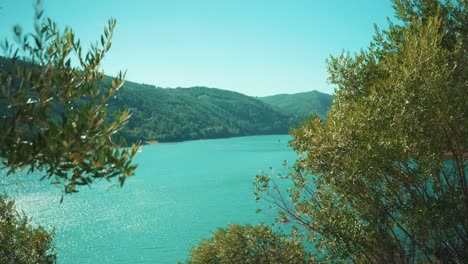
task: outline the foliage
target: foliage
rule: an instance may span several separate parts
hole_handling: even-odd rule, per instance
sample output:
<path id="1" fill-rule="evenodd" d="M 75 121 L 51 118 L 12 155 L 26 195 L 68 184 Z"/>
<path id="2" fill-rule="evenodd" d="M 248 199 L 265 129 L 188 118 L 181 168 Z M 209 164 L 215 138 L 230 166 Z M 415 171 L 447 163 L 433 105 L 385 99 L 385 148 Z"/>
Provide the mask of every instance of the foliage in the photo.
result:
<path id="1" fill-rule="evenodd" d="M 239 225 L 230 225 L 227 229 L 220 228 L 214 233 L 211 238 L 202 240 L 196 248 L 192 248 L 190 252 L 190 258 L 185 262 L 194 264 L 199 263 L 207 264 L 208 263 L 246 263 L 307 263 L 308 255 L 299 241 L 288 240 L 284 235 L 274 233 L 268 226 L 262 225 L 258 225 L 254 226 L 248 225 L 243 226 Z"/>
<path id="2" fill-rule="evenodd" d="M 52 243 L 54 233 L 49 233 L 43 228 L 39 226 L 35 228 L 29 224 L 29 220 L 26 216 L 15 211 L 14 205 L 14 201 L 9 201 L 4 195 L 0 195 L 0 263 L 10 264 L 17 263 L 55 263 L 56 257 Z"/>
<path id="3" fill-rule="evenodd" d="M 290 114 L 294 116 L 294 120 L 298 122 L 303 121 L 303 117 L 308 119 L 311 115 L 316 114 L 322 119 L 326 118 L 326 114 L 331 104 L 333 96 L 328 94 L 323 93 L 316 91 L 311 91 L 307 92 L 292 94 L 280 94 L 271 96 L 263 97 L 259 97 L 258 99 L 266 103 L 275 107 L 286 114 Z"/>
<path id="4" fill-rule="evenodd" d="M 257 198 L 267 199 L 277 204 L 285 215 L 307 231 L 303 233 L 317 248 L 318 256 L 325 262 L 388 263 L 466 263 L 468 259 L 468 196 L 466 152 L 468 136 L 466 112 L 468 100 L 467 1 L 440 2 L 435 0 L 394 0 L 394 6 L 400 22 L 396 24 L 391 23 L 388 30 L 376 32 L 375 39 L 368 49 L 352 56 L 346 54 L 329 60 L 330 81 L 339 87 L 325 122 L 315 117 L 292 132 L 293 138 L 291 145 L 300 157 L 288 176 L 291 186 L 286 193 L 280 190 L 269 175 L 259 175 L 256 180 Z"/>
<path id="5" fill-rule="evenodd" d="M 79 40 L 75 38 L 74 32 L 68 28 L 60 32 L 56 24 L 49 19 L 42 19 L 43 12 L 37 5 L 35 28 L 33 33 L 24 34 L 18 25 L 14 28 L 16 42 L 5 40 L 2 44 L 7 57 L 0 61 L 0 150 L 0 162 L 12 174 L 18 169 L 26 169 L 30 172 L 38 170 L 44 173 L 43 179 L 48 178 L 53 180 L 55 184 L 64 186 L 65 193 L 76 192 L 78 185 L 89 185 L 96 179 L 110 180 L 117 177 L 122 186 L 126 178 L 133 175 L 136 166 L 131 162 L 137 151 L 137 147 L 122 149 L 111 140 L 111 136 L 122 128 L 128 121 L 130 114 L 128 110 L 111 118 L 107 114 L 106 103 L 123 84 L 122 73 L 106 87 L 99 87 L 95 85 L 104 77 L 99 70 L 100 63 L 111 46 L 111 41 L 116 20 L 111 19 L 105 28 L 99 44 L 93 45 L 89 51 L 84 54 Z"/>
<path id="6" fill-rule="evenodd" d="M 201 87 L 181 88 L 158 88 L 153 86 L 126 82 L 123 89 L 118 93 L 116 98 L 112 98 L 109 103 L 109 109 L 114 112 L 124 107 L 130 107 L 132 116 L 127 127 L 118 134 L 124 136 L 128 142 L 156 140 L 162 142 L 227 137 L 266 134 L 284 134 L 288 132 L 290 117 L 272 109 L 269 105 L 255 99 L 239 93 L 212 88 Z"/>

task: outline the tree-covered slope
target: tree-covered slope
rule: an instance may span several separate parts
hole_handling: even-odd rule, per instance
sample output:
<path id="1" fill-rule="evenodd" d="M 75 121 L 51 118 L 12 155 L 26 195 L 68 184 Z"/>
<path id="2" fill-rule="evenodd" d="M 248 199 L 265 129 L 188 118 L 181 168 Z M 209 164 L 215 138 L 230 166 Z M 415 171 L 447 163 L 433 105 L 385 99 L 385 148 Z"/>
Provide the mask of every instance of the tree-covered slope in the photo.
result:
<path id="1" fill-rule="evenodd" d="M 111 115 L 127 108 L 131 110 L 131 117 L 127 125 L 116 136 L 124 136 L 128 142 L 143 141 L 176 141 L 211 138 L 267 134 L 281 134 L 289 132 L 290 125 L 316 111 L 320 116 L 324 116 L 329 105 L 331 96 L 314 91 L 306 93 L 289 95 L 284 94 L 260 98 L 254 98 L 235 92 L 219 89 L 202 87 L 180 88 L 163 88 L 127 81 L 124 85 L 108 103 Z M 0 71 L 12 71 L 10 60 L 0 57 Z M 97 85 L 103 89 L 109 85 L 113 79 L 106 75 L 103 80 Z M 78 100 L 87 101 L 86 97 Z M 17 63 L 25 63 L 21 61 Z"/>
<path id="2" fill-rule="evenodd" d="M 127 107 L 131 109 L 132 116 L 126 128 L 118 133 L 131 142 L 139 140 L 144 142 L 154 140 L 165 142 L 198 139 L 267 134 L 277 134 L 288 133 L 290 116 L 275 110 L 267 104 L 254 98 L 238 93 L 219 89 L 202 87 L 182 88 L 163 88 L 131 82 L 126 82 L 123 88 L 119 91 L 117 96 L 110 101 L 109 105 L 110 111 L 117 111 Z"/>
<path id="3" fill-rule="evenodd" d="M 323 93 L 316 91 L 307 92 L 292 94 L 280 94 L 271 96 L 263 97 L 259 97 L 258 99 L 272 106 L 277 109 L 286 114 L 293 115 L 298 119 L 312 115 L 313 113 L 317 113 L 323 120 L 326 116 L 327 111 L 330 106 L 333 96 L 328 94 Z"/>

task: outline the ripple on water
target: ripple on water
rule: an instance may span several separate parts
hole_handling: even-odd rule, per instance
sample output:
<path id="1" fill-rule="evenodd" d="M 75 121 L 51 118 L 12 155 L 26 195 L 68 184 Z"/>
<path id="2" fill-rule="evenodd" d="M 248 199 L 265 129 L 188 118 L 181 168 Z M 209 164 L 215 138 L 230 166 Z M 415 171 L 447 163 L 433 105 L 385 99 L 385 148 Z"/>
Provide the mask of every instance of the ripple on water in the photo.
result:
<path id="1" fill-rule="evenodd" d="M 56 228 L 56 243 L 59 255 L 59 263 L 173 263 L 186 258 L 190 246 L 196 244 L 202 238 L 206 237 L 219 226 L 225 226 L 230 223 L 257 223 L 261 221 L 271 221 L 273 212 L 263 215 L 254 213 L 260 205 L 255 203 L 251 189 L 252 182 L 259 169 L 273 167 L 281 172 L 283 160 L 295 160 L 295 153 L 287 148 L 288 136 L 261 136 L 229 139 L 196 141 L 176 144 L 162 144 L 146 146 L 136 159 L 140 165 L 134 178 L 129 179 L 123 188 L 111 188 L 104 182 L 94 184 L 91 189 L 85 188 L 78 193 L 65 197 L 63 203 L 59 203 L 61 196 L 61 191 L 45 182 L 36 181 L 40 176 L 16 174 L 11 177 L 0 177 L 0 188 L 4 188 L 16 201 L 17 207 L 33 219 L 33 223 L 44 226 L 48 229 Z"/>

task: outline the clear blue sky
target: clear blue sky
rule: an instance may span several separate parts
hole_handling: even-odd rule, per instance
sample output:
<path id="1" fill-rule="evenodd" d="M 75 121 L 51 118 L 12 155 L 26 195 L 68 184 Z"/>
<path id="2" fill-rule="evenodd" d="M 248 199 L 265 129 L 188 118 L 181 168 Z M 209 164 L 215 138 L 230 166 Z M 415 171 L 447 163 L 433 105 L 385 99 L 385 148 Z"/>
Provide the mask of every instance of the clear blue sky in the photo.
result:
<path id="1" fill-rule="evenodd" d="M 102 66 L 106 74 L 114 75 L 120 70 L 127 70 L 127 80 L 164 87 L 208 86 L 237 91 L 248 95 L 261 96 L 283 93 L 293 93 L 316 90 L 332 94 L 334 88 L 327 83 L 326 60 L 330 55 L 338 55 L 344 50 L 355 52 L 368 46 L 374 32 L 373 22 L 383 28 L 387 26 L 386 18 L 394 16 L 390 0 L 285 0 L 281 1 L 267 0 L 132 0 L 77 0 L 73 1 L 55 0 L 43 0 L 45 15 L 52 18 L 61 26 L 70 25 L 84 44 L 98 40 L 108 18 L 114 17 L 118 20 L 112 47 Z M 31 28 L 33 13 L 33 0 L 0 0 L 0 38 L 11 37 L 13 24 L 20 24 L 26 29 Z"/>

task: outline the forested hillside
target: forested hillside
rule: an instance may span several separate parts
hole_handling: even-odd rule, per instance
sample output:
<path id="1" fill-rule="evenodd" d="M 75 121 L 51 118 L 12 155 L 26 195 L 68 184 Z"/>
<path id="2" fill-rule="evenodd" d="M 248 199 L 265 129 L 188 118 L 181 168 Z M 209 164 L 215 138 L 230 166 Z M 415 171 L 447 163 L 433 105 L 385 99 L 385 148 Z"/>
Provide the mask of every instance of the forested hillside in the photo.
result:
<path id="1" fill-rule="evenodd" d="M 331 96 L 315 91 L 305 93 L 288 95 L 284 94 L 260 98 L 251 97 L 235 92 L 213 88 L 202 87 L 180 88 L 161 88 L 149 85 L 126 81 L 124 85 L 108 103 L 109 112 L 115 114 L 130 107 L 131 115 L 128 125 L 116 133 L 116 137 L 123 136 L 130 143 L 138 141 L 146 142 L 151 141 L 167 142 L 200 139 L 269 134 L 287 134 L 291 125 L 296 124 L 303 118 L 315 112 L 324 117 L 331 100 Z M 3 71 L 11 71 L 11 65 L 9 61 L 4 58 L 0 57 L 0 66 Z M 102 82 L 97 85 L 103 89 L 111 83 L 112 77 L 105 76 Z M 79 99 L 75 104 L 79 105 Z M 81 99 L 87 101 L 86 97 Z"/>
<path id="2" fill-rule="evenodd" d="M 128 125 L 119 134 L 124 136 L 130 143 L 139 140 L 143 142 L 155 140 L 165 142 L 198 139 L 267 134 L 283 134 L 289 132 L 290 116 L 275 110 L 267 104 L 256 99 L 239 93 L 218 89 L 202 87 L 182 88 L 163 88 L 131 82 L 126 82 L 123 88 L 119 91 L 117 96 L 110 101 L 109 105 L 110 111 L 117 111 L 129 107 L 132 115 Z"/>
<path id="3" fill-rule="evenodd" d="M 320 118 L 325 119 L 328 108 L 330 107 L 333 96 L 328 94 L 323 93 L 316 91 L 307 92 L 292 94 L 280 94 L 271 96 L 263 97 L 259 97 L 258 99 L 272 106 L 276 109 L 286 114 L 294 116 L 296 120 L 300 121 L 304 118 L 308 117 L 314 113 L 317 113 Z"/>

